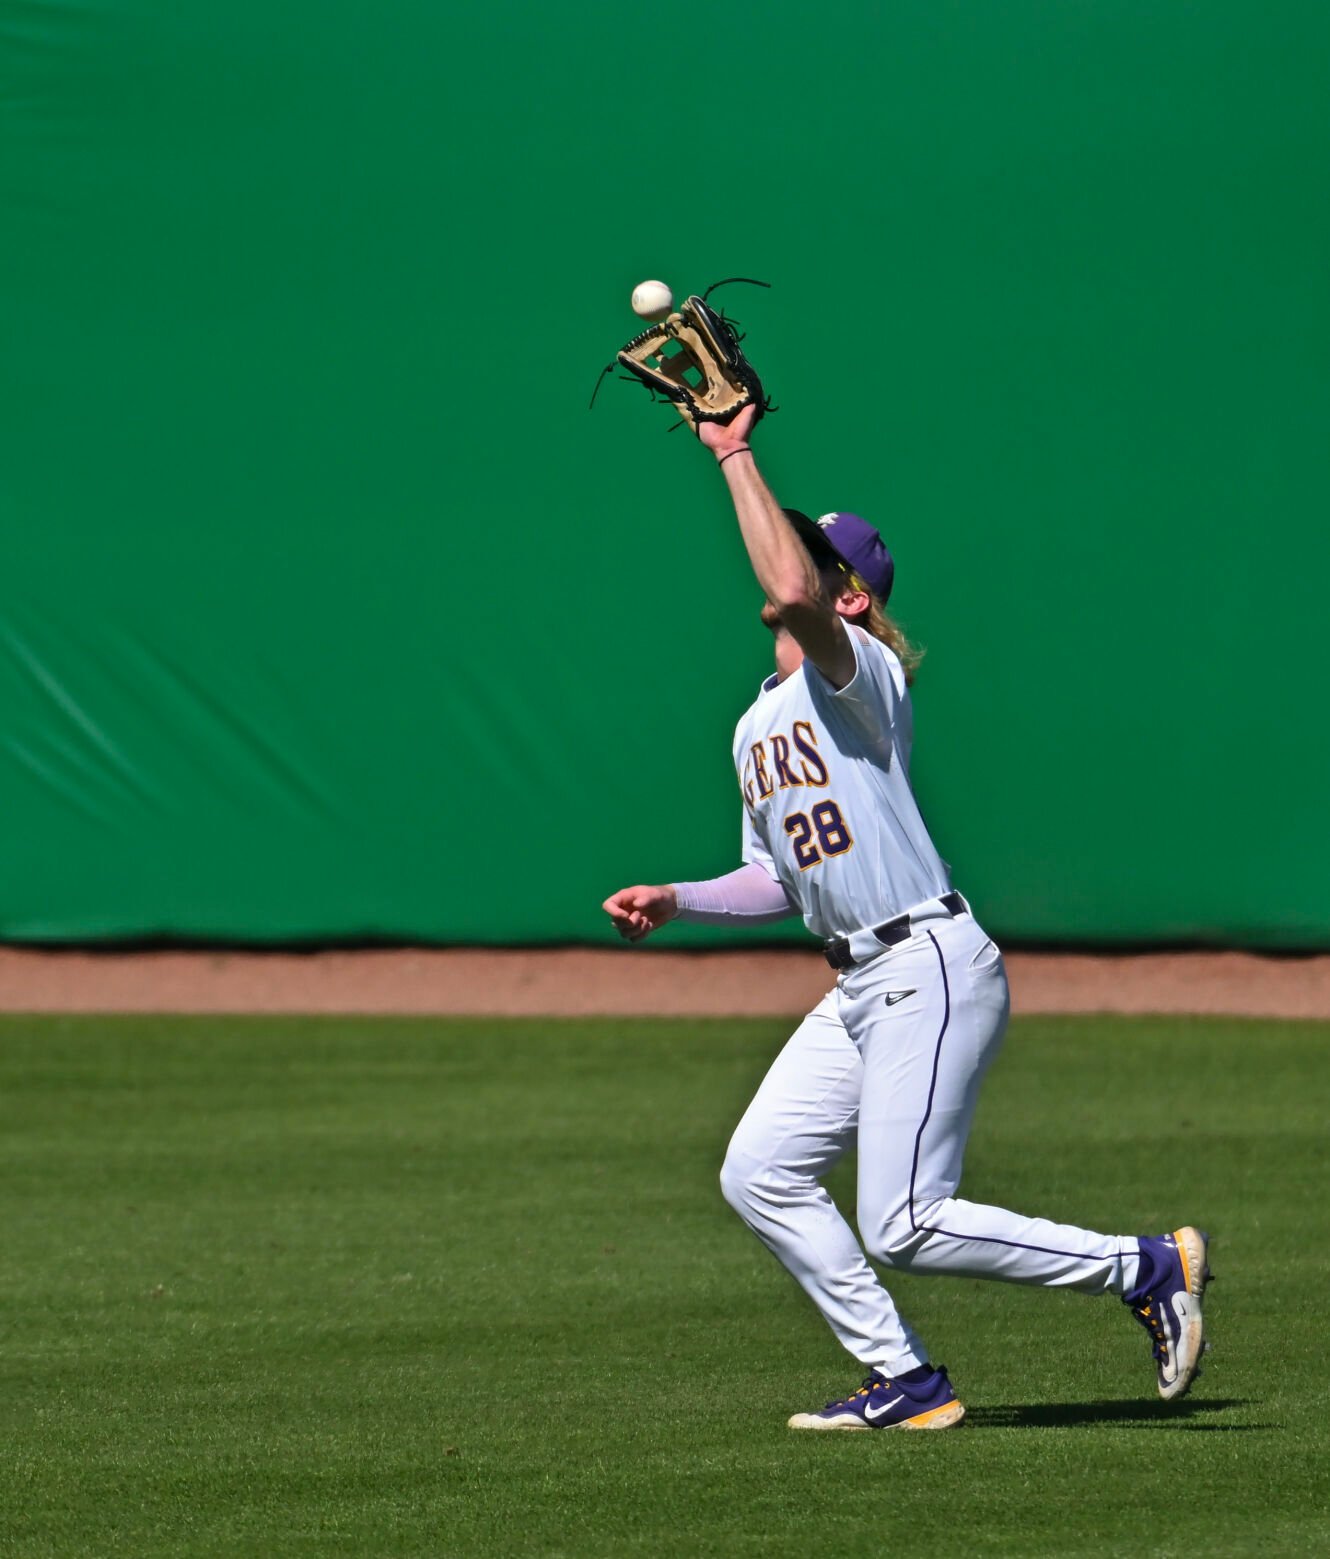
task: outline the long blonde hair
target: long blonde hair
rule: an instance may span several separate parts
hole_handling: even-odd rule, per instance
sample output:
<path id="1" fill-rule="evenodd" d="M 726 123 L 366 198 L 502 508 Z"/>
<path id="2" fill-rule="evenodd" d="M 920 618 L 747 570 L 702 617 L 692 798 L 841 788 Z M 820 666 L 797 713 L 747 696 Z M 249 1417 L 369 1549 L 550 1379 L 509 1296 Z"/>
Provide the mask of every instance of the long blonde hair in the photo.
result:
<path id="1" fill-rule="evenodd" d="M 853 571 L 838 565 L 835 569 L 819 571 L 832 600 L 848 589 L 859 591 L 868 596 L 870 603 L 868 610 L 851 620 L 873 637 L 888 646 L 901 662 L 907 686 L 913 684 L 917 668 L 924 657 L 925 650 L 911 641 L 900 624 L 891 617 L 863 579 Z"/>

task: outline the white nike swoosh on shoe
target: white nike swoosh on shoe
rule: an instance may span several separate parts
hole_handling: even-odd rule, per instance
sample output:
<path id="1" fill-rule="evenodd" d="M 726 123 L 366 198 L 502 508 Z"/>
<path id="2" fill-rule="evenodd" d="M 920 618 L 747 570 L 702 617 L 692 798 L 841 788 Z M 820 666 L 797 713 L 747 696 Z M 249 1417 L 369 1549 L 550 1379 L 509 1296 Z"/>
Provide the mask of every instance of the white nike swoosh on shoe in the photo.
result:
<path id="1" fill-rule="evenodd" d="M 888 992 L 885 997 L 885 1005 L 891 1006 L 908 997 L 917 993 L 917 988 L 907 990 Z"/>
<path id="2" fill-rule="evenodd" d="M 898 1393 L 881 1405 L 880 1411 L 874 1412 L 867 1404 L 864 1409 L 864 1418 L 869 1422 L 875 1422 L 881 1418 L 897 1403 L 904 1400 L 904 1393 Z"/>
<path id="3" fill-rule="evenodd" d="M 1190 1296 L 1184 1293 L 1175 1293 L 1172 1297 L 1171 1306 L 1178 1323 L 1177 1334 L 1169 1350 L 1171 1369 L 1165 1368 L 1162 1372 L 1166 1380 L 1170 1382 L 1176 1379 L 1183 1367 L 1184 1359 L 1191 1351 L 1192 1337 L 1193 1312 Z"/>

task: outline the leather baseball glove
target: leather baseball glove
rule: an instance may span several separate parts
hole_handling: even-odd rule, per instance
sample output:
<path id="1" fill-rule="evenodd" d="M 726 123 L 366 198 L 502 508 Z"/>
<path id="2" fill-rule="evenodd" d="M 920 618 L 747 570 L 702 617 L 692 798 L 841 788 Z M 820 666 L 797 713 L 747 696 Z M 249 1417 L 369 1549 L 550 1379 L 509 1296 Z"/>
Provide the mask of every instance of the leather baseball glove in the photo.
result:
<path id="1" fill-rule="evenodd" d="M 617 353 L 617 362 L 654 394 L 669 400 L 695 435 L 702 421 L 728 424 L 748 405 L 756 405 L 758 418 L 770 407 L 758 375 L 743 351 L 734 324 L 710 306 L 703 296 L 691 295 L 672 313 L 632 339 Z"/>

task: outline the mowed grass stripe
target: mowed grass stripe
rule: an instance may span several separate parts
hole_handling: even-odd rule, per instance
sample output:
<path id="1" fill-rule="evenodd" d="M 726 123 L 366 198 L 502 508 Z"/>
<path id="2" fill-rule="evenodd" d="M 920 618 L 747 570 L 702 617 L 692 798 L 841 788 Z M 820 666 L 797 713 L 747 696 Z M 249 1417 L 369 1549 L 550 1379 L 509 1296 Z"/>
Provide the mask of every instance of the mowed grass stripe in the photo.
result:
<path id="1" fill-rule="evenodd" d="M 957 1280 L 891 1277 L 893 1288 L 968 1402 L 969 1427 L 943 1435 L 795 1436 L 783 1419 L 854 1386 L 856 1373 L 797 1289 L 722 1203 L 715 1178 L 728 1134 L 785 1032 L 777 1022 L 8 1017 L 0 1020 L 2 1402 L 7 1465 L 0 1491 L 0 1552 L 18 1554 L 851 1555 L 891 1548 L 911 1554 L 1318 1554 L 1330 1546 L 1323 1214 L 1328 1025 L 1229 1020 L 1057 1018 L 1019 1020 L 987 1084 L 966 1168 L 965 1195 L 1106 1230 L 1152 1231 L 1195 1220 L 1215 1233 L 1211 1362 L 1191 1399 L 1173 1410 L 1155 1400 L 1146 1337 L 1116 1302 Z M 853 1169 L 842 1167 L 833 1189 L 852 1209 Z"/>

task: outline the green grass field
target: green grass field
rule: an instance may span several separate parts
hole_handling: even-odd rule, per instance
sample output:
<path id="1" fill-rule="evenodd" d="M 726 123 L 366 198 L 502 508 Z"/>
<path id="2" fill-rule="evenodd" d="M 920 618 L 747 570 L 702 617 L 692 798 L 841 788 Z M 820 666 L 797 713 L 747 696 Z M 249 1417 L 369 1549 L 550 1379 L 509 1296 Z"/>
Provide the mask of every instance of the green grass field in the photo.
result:
<path id="1" fill-rule="evenodd" d="M 1147 1339 L 1117 1302 L 948 1279 L 893 1279 L 895 1290 L 968 1402 L 968 1426 L 940 1435 L 792 1435 L 784 1417 L 857 1385 L 857 1372 L 792 1283 L 721 1202 L 715 1176 L 729 1131 L 785 1031 L 777 1022 L 95 1019 L 0 1019 L 4 1474 L 0 1486 L 0 1551 L 7 1555 L 409 1555 L 1306 1554 L 1330 1552 L 1330 1368 L 1325 1361 L 1328 1025 L 1201 1020 L 1030 1019 L 1017 1023 L 987 1087 L 967 1164 L 966 1194 L 1109 1230 L 1154 1231 L 1188 1219 L 1215 1233 L 1210 1315 L 1215 1351 L 1191 1398 L 1171 1409 L 1156 1401 Z"/>

